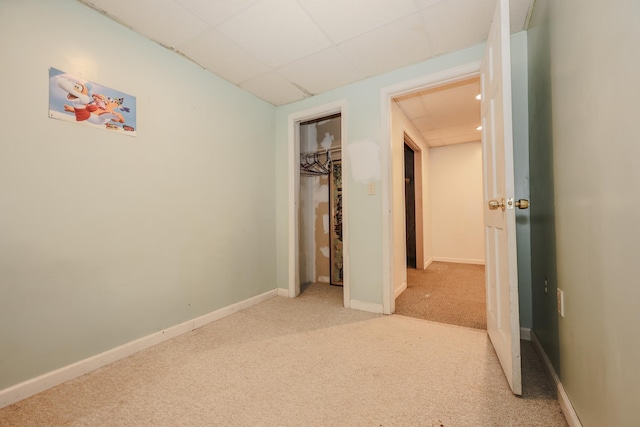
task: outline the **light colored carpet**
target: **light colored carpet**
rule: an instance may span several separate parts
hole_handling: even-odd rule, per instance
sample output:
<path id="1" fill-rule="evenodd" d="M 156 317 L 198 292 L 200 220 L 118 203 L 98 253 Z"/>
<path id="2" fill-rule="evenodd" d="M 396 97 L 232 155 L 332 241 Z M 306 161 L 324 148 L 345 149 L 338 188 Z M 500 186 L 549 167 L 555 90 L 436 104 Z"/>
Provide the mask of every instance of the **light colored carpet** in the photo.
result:
<path id="1" fill-rule="evenodd" d="M 443 262 L 434 262 L 425 270 L 407 269 L 407 288 L 396 300 L 396 313 L 408 316 L 450 324 L 486 330 L 486 305 L 485 270 L 483 265 L 464 264 Z"/>
<path id="2" fill-rule="evenodd" d="M 0 425 L 7 426 L 415 426 L 565 426 L 565 422 L 553 393 L 541 371 L 532 373 L 531 366 L 539 370 L 541 364 L 525 365 L 525 371 L 531 374 L 533 381 L 524 385 L 525 394 L 521 399 L 512 395 L 485 332 L 396 315 L 383 316 L 341 308 L 342 289 L 325 285 L 311 285 L 299 299 L 277 297 L 134 355 L 30 398 L 0 410 Z"/>

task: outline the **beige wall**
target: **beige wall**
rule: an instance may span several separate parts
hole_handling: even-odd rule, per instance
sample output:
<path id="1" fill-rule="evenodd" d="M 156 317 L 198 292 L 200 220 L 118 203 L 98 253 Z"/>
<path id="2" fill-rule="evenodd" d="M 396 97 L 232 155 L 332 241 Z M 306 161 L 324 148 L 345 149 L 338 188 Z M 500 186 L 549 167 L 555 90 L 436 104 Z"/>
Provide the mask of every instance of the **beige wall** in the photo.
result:
<path id="1" fill-rule="evenodd" d="M 431 196 L 430 210 L 432 217 L 432 226 L 431 231 L 434 261 L 442 261 L 483 264 L 485 259 L 483 216 L 482 159 L 482 146 L 480 142 L 430 148 L 429 181 Z"/>
<path id="2" fill-rule="evenodd" d="M 418 268 L 425 268 L 434 260 L 440 259 L 446 261 L 480 263 L 484 263 L 484 244 L 482 216 L 482 148 L 479 142 L 439 148 L 429 148 L 419 132 L 396 105 L 392 103 L 392 158 L 393 184 L 393 225 L 395 239 L 393 243 L 394 287 L 396 295 L 406 286 L 406 244 L 404 182 L 404 138 L 405 132 L 419 148 L 419 160 L 422 164 L 420 180 L 422 191 L 416 194 L 418 204 L 422 203 L 422 213 L 415 214 L 422 218 L 422 238 L 418 243 L 422 251 L 422 257 L 418 259 Z"/>
<path id="3" fill-rule="evenodd" d="M 391 122 L 392 132 L 392 180 L 393 184 L 392 195 L 394 240 L 393 247 L 394 276 L 393 281 L 396 291 L 401 290 L 406 283 L 406 238 L 404 184 L 404 139 L 405 132 L 421 151 L 415 153 L 421 166 L 420 178 L 416 170 L 416 180 L 421 179 L 416 184 L 416 198 L 417 204 L 422 204 L 422 209 L 416 209 L 416 220 L 422 219 L 422 239 L 418 238 L 419 232 L 417 223 L 417 240 L 418 251 L 422 256 L 418 255 L 417 263 L 419 268 L 425 268 L 431 261 L 433 256 L 430 233 L 431 227 L 431 213 L 429 209 L 430 189 L 428 182 L 430 155 L 428 146 L 418 131 L 396 104 L 392 102 L 391 109 L 392 118 Z M 423 189 L 420 193 L 419 186 Z"/>

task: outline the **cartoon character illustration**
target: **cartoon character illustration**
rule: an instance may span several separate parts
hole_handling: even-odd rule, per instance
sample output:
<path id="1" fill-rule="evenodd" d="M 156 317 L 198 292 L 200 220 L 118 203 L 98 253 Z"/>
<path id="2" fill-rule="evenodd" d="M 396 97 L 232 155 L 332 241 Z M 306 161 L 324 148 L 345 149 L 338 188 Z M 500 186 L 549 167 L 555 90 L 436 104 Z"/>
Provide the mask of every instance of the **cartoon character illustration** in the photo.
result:
<path id="1" fill-rule="evenodd" d="M 96 112 L 96 114 L 103 115 L 114 116 L 110 119 L 115 122 L 124 123 L 125 121 L 123 115 L 115 110 L 119 108 L 123 101 L 124 98 L 114 99 L 107 97 L 104 108 L 100 112 L 100 110 Z"/>
<path id="2" fill-rule="evenodd" d="M 136 97 L 118 91 L 87 80 L 82 77 L 75 76 L 54 68 L 49 68 L 49 117 L 110 130 L 116 130 L 120 133 L 136 136 Z"/>
<path id="3" fill-rule="evenodd" d="M 93 94 L 92 97 L 93 101 L 98 107 L 99 108 L 107 110 L 106 109 L 106 98 L 104 95 L 100 94 Z"/>
<path id="4" fill-rule="evenodd" d="M 67 93 L 66 99 L 72 102 L 72 105 L 64 105 L 65 111 L 74 113 L 76 117 L 76 121 L 87 121 L 94 124 L 103 125 L 110 121 L 124 123 L 124 118 L 122 114 L 113 110 L 120 107 L 123 98 L 117 99 L 113 99 L 100 94 L 91 94 L 92 87 L 90 83 L 82 83 L 65 78 L 60 78 L 57 85 Z"/>
<path id="5" fill-rule="evenodd" d="M 123 115 L 115 110 L 119 108 L 125 98 L 114 99 L 101 94 L 94 94 L 93 97 L 94 102 L 99 108 L 92 113 L 97 117 L 92 121 L 90 117 L 89 121 L 97 124 L 104 124 L 110 121 L 121 123 L 125 122 Z"/>
<path id="6" fill-rule="evenodd" d="M 74 113 L 77 121 L 82 121 L 87 120 L 91 117 L 91 112 L 97 110 L 98 107 L 94 105 L 90 105 L 92 99 L 90 95 L 91 85 L 88 83 L 84 84 L 64 78 L 60 78 L 57 83 L 60 88 L 67 92 L 66 100 L 71 101 L 72 105 L 64 105 L 65 112 L 66 111 Z"/>

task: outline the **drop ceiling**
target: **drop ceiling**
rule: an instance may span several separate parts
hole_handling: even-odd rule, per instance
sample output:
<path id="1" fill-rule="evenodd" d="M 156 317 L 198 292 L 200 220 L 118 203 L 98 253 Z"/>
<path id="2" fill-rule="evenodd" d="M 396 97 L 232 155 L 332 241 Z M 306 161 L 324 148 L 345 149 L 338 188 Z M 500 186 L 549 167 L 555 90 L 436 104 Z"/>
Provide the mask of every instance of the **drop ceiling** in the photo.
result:
<path id="1" fill-rule="evenodd" d="M 188 58 L 205 69 L 276 106 L 287 104 L 352 83 L 441 55 L 485 42 L 497 0 L 78 0 L 132 30 Z M 474 97 L 480 91 L 477 79 L 404 96 L 395 100 L 430 146 L 435 147 L 481 140 L 480 131 L 476 130 L 480 120 L 479 101 Z M 511 33 L 524 30 L 534 0 L 510 0 Z"/>
<path id="2" fill-rule="evenodd" d="M 429 58 L 482 43 L 487 37 L 496 0 L 78 0 L 142 35 L 190 59 L 204 68 L 274 105 L 283 105 L 373 76 L 423 61 Z M 529 10 L 534 0 L 511 0 L 511 32 L 524 30 Z"/>
<path id="3" fill-rule="evenodd" d="M 476 142 L 481 140 L 480 120 L 480 101 L 477 97 L 480 93 L 480 84 L 479 77 L 473 78 L 412 93 L 393 99 L 412 122 L 430 147 L 437 147 L 470 142 Z"/>

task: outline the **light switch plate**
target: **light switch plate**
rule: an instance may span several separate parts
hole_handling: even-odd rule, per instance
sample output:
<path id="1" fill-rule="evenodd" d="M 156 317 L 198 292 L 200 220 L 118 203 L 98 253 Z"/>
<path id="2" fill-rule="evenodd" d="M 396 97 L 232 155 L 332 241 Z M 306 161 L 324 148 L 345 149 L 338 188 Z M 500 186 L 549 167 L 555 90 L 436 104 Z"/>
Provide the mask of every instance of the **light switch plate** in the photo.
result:
<path id="1" fill-rule="evenodd" d="M 375 183 L 371 182 L 368 185 L 368 195 L 375 195 L 376 189 L 375 187 Z"/>

